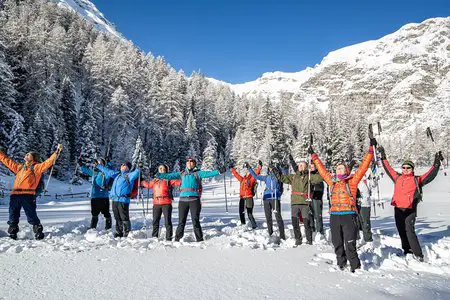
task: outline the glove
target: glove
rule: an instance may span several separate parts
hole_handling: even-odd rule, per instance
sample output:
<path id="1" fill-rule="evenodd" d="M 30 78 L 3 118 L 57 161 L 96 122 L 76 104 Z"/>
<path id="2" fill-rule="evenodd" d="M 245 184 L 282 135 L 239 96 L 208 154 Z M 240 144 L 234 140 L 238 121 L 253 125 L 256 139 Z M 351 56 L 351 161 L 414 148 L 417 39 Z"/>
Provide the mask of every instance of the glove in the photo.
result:
<path id="1" fill-rule="evenodd" d="M 315 153 L 314 152 L 312 145 L 310 145 L 308 149 L 308 153 L 311 154 Z"/>
<path id="2" fill-rule="evenodd" d="M 0 153 L 5 153 L 5 148 L 1 146 L 0 147 Z"/>
<path id="3" fill-rule="evenodd" d="M 98 164 L 98 160 L 94 159 L 93 164 L 94 167 L 97 167 L 99 163 Z"/>
<path id="4" fill-rule="evenodd" d="M 138 162 L 138 165 L 137 163 L 138 168 L 141 168 L 139 169 L 143 168 L 144 164 L 142 162 Z"/>
<path id="5" fill-rule="evenodd" d="M 57 151 L 58 153 L 61 152 L 63 147 L 62 148 L 62 144 L 58 144 L 56 149 L 56 153 Z"/>
<path id="6" fill-rule="evenodd" d="M 226 167 L 225 166 L 221 166 L 221 168 L 220 166 L 218 170 L 220 174 L 222 174 L 226 172 Z"/>
<path id="7" fill-rule="evenodd" d="M 381 160 L 386 160 L 386 155 L 385 150 L 383 146 L 379 146 L 378 148 L 378 152 L 379 151 L 381 156 Z"/>
<path id="8" fill-rule="evenodd" d="M 376 146 L 378 145 L 377 142 L 375 138 L 371 138 L 370 141 L 370 146 L 378 147 Z"/>
<path id="9" fill-rule="evenodd" d="M 438 151 L 435 155 L 434 165 L 440 165 L 441 161 L 445 160 L 444 159 L 444 158 L 441 151 Z"/>
<path id="10" fill-rule="evenodd" d="M 263 164 L 261 160 L 258 160 L 258 164 L 261 168 L 263 165 Z"/>
<path id="11" fill-rule="evenodd" d="M 245 166 L 243 167 L 249 169 L 250 167 L 249 163 L 247 162 L 245 162 L 243 166 Z"/>

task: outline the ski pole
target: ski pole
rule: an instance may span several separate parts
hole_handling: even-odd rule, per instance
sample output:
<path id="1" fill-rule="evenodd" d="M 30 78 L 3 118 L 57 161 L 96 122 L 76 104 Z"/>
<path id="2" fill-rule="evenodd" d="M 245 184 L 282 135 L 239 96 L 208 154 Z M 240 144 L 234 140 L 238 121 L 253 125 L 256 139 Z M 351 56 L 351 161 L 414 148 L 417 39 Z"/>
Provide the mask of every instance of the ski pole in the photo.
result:
<path id="1" fill-rule="evenodd" d="M 59 156 L 62 149 L 62 144 L 58 144 L 56 152 L 58 153 L 54 159 L 51 170 L 50 171 L 49 177 L 45 186 L 44 192 L 44 196 L 48 191 L 48 188 L 51 177 L 53 172 L 54 166 L 56 162 L 56 160 Z"/>
<path id="2" fill-rule="evenodd" d="M 435 151 L 437 154 L 438 150 L 438 149 L 435 141 L 432 134 L 430 127 L 427 127 L 426 131 L 427 137 L 429 137 L 431 140 L 434 146 Z M 443 172 L 444 176 L 447 176 L 447 174 L 445 170 L 445 160 L 443 159 L 441 164 L 440 166 L 440 170 Z"/>

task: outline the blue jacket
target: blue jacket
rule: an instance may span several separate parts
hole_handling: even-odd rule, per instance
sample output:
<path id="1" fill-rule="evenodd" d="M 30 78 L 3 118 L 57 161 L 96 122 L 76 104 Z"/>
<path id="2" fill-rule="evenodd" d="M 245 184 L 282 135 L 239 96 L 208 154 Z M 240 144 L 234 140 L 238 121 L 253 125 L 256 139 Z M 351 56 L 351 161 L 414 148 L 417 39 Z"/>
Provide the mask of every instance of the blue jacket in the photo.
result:
<path id="1" fill-rule="evenodd" d="M 271 172 L 268 173 L 268 175 L 257 175 L 252 168 L 248 169 L 252 177 L 265 183 L 265 188 L 263 196 L 263 200 L 280 200 L 282 192 L 282 182 L 278 181 L 274 174 Z"/>
<path id="2" fill-rule="evenodd" d="M 105 175 L 101 172 L 95 171 L 85 166 L 81 166 L 80 171 L 84 174 L 91 177 L 94 176 L 93 183 L 91 190 L 91 198 L 109 198 L 109 189 L 108 191 L 106 184 L 107 186 L 109 180 L 107 180 Z"/>
<path id="3" fill-rule="evenodd" d="M 126 203 L 130 203 L 130 195 L 133 189 L 134 184 L 135 180 L 137 180 L 139 176 L 139 169 L 137 168 L 131 172 L 128 171 L 124 172 L 112 170 L 104 166 L 98 165 L 97 169 L 104 173 L 107 179 L 114 178 L 113 184 L 109 193 L 109 197 L 112 201 Z M 125 179 L 128 175 L 128 181 Z"/>
<path id="4" fill-rule="evenodd" d="M 200 188 L 202 178 L 207 178 L 216 176 L 220 174 L 218 170 L 210 171 L 201 171 L 196 166 L 194 169 L 189 171 L 187 168 L 182 172 L 164 173 L 159 173 L 155 176 L 160 179 L 172 180 L 177 179 L 181 179 L 180 193 L 180 197 L 201 197 Z M 198 180 L 195 175 L 195 172 L 197 172 Z"/>

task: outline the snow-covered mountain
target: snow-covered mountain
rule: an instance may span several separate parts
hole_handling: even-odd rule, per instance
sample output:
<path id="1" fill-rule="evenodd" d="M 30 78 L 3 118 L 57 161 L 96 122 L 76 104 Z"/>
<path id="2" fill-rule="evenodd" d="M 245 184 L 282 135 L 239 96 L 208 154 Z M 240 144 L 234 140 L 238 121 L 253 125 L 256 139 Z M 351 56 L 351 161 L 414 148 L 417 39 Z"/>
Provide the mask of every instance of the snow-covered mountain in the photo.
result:
<path id="1" fill-rule="evenodd" d="M 94 24 L 96 28 L 103 32 L 107 32 L 112 34 L 118 37 L 122 38 L 122 35 L 118 32 L 113 24 L 104 17 L 104 16 L 97 8 L 93 3 L 87 0 L 54 0 L 59 6 L 65 7 L 72 10 L 76 12 L 90 22 Z"/>
<path id="2" fill-rule="evenodd" d="M 350 46 L 331 52 L 317 66 L 295 73 L 272 72 L 265 74 L 256 80 L 242 84 L 229 85 L 237 94 L 252 96 L 260 95 L 268 96 L 276 100 L 282 92 L 292 93 L 297 101 L 302 102 L 316 100 L 324 104 L 333 99 L 341 102 L 368 107 L 374 119 L 387 119 L 388 127 L 401 130 L 407 127 L 411 130 L 418 124 L 425 123 L 434 127 L 442 126 L 450 110 L 450 17 L 429 19 L 419 24 L 407 24 L 397 31 L 379 39 Z"/>

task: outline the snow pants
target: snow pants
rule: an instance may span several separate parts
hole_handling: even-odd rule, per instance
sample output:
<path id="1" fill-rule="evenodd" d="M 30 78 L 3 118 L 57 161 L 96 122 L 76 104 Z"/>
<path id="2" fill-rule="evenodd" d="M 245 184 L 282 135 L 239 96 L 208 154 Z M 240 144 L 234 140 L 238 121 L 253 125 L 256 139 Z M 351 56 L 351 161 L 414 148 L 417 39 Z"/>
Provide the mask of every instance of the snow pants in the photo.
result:
<path id="1" fill-rule="evenodd" d="M 99 214 L 102 213 L 106 221 L 105 222 L 106 224 L 105 229 L 110 229 L 111 227 L 111 215 L 109 209 L 110 203 L 109 198 L 92 198 L 91 201 L 91 211 L 92 217 L 91 224 L 90 228 L 95 228 L 97 227 L 98 219 Z"/>
<path id="2" fill-rule="evenodd" d="M 310 205 L 311 211 L 310 226 L 313 232 L 314 231 L 323 234 L 323 219 L 322 215 L 323 209 L 323 191 L 315 191 L 313 194 L 312 198 L 311 207 Z"/>
<path id="3" fill-rule="evenodd" d="M 415 256 L 423 257 L 422 250 L 415 231 L 415 222 L 417 214 L 416 208 L 410 209 L 402 209 L 395 207 L 395 218 L 396 226 L 398 230 L 401 240 L 403 250 L 405 254 L 412 252 Z"/>
<path id="4" fill-rule="evenodd" d="M 281 204 L 280 200 L 274 200 L 270 199 L 268 200 L 264 200 L 264 208 L 267 224 L 269 235 L 273 235 L 273 226 L 272 211 L 274 211 L 275 217 L 277 221 L 278 226 L 280 233 L 280 238 L 282 239 L 286 239 L 285 235 L 284 224 L 281 214 Z"/>
<path id="5" fill-rule="evenodd" d="M 131 230 L 131 224 L 129 216 L 129 208 L 130 204 L 116 201 L 112 201 L 112 205 L 114 217 L 116 221 L 116 234 L 119 238 L 123 236 L 127 237 L 129 233 Z"/>
<path id="6" fill-rule="evenodd" d="M 172 218 L 172 211 L 173 209 L 172 204 L 166 204 L 162 205 L 153 205 L 153 226 L 152 237 L 158 237 L 159 235 L 159 226 L 162 214 L 164 214 L 164 219 L 166 231 L 166 240 L 170 241 L 171 240 L 172 240 L 173 231 Z"/>
<path id="7" fill-rule="evenodd" d="M 12 227 L 17 228 L 18 232 L 18 227 L 20 216 L 20 212 L 23 207 L 28 223 L 32 225 L 39 225 L 41 224 L 40 220 L 37 215 L 36 208 L 37 208 L 36 201 L 36 196 L 29 194 L 24 194 L 16 195 L 14 194 L 10 196 L 9 211 L 9 220 L 7 223 Z"/>
<path id="8" fill-rule="evenodd" d="M 246 224 L 245 213 L 245 209 L 246 207 L 248 217 L 252 225 L 252 227 L 254 230 L 257 226 L 256 222 L 254 218 L 253 213 L 254 202 L 253 198 L 240 198 L 239 205 L 239 213 L 241 224 Z"/>
<path id="9" fill-rule="evenodd" d="M 310 209 L 309 204 L 293 204 L 295 205 L 291 205 L 291 214 L 293 230 L 294 230 L 294 235 L 296 240 L 301 242 L 302 238 L 300 227 L 300 222 L 299 217 L 301 216 L 302 217 L 305 228 L 305 233 L 308 243 L 312 243 L 312 229 L 310 225 L 311 224 L 310 219 Z"/>
<path id="10" fill-rule="evenodd" d="M 178 210 L 179 214 L 179 223 L 177 229 L 176 228 L 175 240 L 178 241 L 184 236 L 184 232 L 188 214 L 190 211 L 194 232 L 197 242 L 203 241 L 203 235 L 200 220 L 201 205 L 200 198 L 196 198 L 195 200 L 191 200 L 183 201 L 181 197 L 179 204 Z"/>
<path id="11" fill-rule="evenodd" d="M 357 235 L 358 231 L 357 220 L 357 214 L 346 214 L 342 215 L 332 214 L 330 216 L 330 225 L 332 241 L 334 248 L 337 260 L 337 264 L 340 266 L 345 266 L 348 260 L 352 269 L 356 269 L 360 267 L 360 261 L 357 253 L 356 246 Z"/>
<path id="12" fill-rule="evenodd" d="M 369 242 L 373 241 L 371 229 L 371 223 L 370 219 L 371 215 L 371 208 L 369 207 L 361 207 L 358 217 L 359 217 L 360 230 L 362 230 L 363 234 L 364 241 Z"/>

